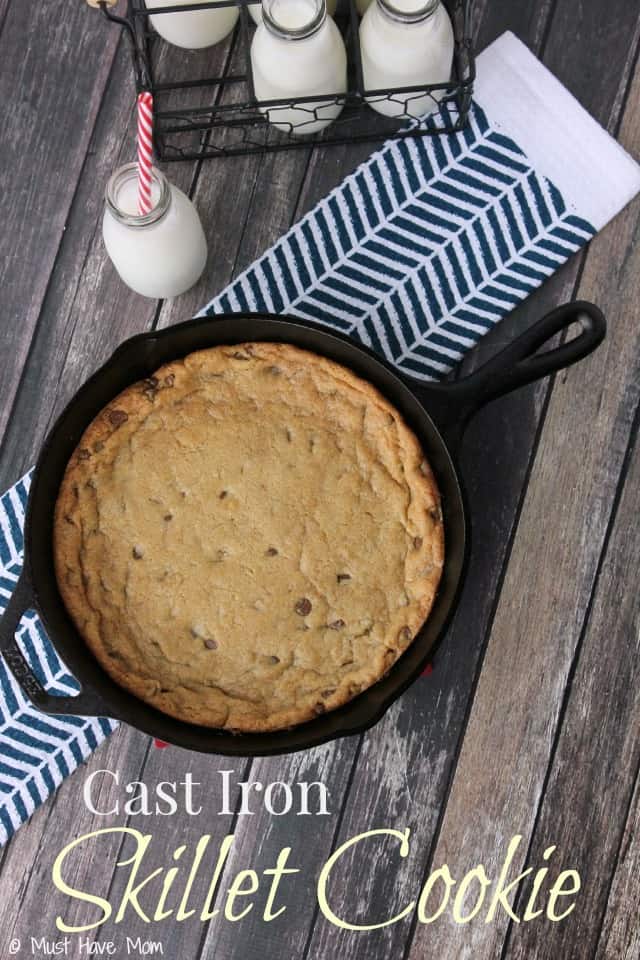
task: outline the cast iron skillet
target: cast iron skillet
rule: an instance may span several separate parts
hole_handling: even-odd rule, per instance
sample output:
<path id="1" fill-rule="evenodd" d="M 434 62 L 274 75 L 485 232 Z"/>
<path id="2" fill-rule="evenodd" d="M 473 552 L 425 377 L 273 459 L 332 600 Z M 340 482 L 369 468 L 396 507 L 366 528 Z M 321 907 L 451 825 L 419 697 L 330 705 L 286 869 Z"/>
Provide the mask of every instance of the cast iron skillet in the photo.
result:
<path id="1" fill-rule="evenodd" d="M 422 383 L 405 376 L 367 348 L 338 333 L 300 319 L 260 314 L 197 319 L 165 330 L 136 336 L 121 345 L 108 362 L 79 390 L 53 428 L 40 455 L 32 482 L 25 527 L 25 560 L 22 574 L 0 625 L 0 650 L 25 694 L 44 713 L 115 717 L 152 735 L 185 748 L 226 755 L 268 755 L 290 752 L 363 731 L 373 725 L 421 672 L 453 612 L 465 570 L 469 534 L 464 495 L 454 460 L 469 417 L 490 400 L 587 357 L 603 340 L 606 328 L 603 314 L 592 304 L 577 302 L 555 309 L 468 378 L 445 384 Z M 339 361 L 376 386 L 399 410 L 416 433 L 433 468 L 442 497 L 446 547 L 443 576 L 432 613 L 412 644 L 382 680 L 342 707 L 289 730 L 252 734 L 212 730 L 177 720 L 154 709 L 115 684 L 96 661 L 75 628 L 59 595 L 53 570 L 52 533 L 54 505 L 65 468 L 87 425 L 117 394 L 131 384 L 153 374 L 159 366 L 202 348 L 260 340 L 287 342 Z M 14 636 L 24 612 L 35 608 L 59 654 L 82 685 L 78 697 L 47 694 L 23 655 Z M 579 335 L 547 352 L 536 353 L 547 341 L 577 321 L 582 325 Z"/>

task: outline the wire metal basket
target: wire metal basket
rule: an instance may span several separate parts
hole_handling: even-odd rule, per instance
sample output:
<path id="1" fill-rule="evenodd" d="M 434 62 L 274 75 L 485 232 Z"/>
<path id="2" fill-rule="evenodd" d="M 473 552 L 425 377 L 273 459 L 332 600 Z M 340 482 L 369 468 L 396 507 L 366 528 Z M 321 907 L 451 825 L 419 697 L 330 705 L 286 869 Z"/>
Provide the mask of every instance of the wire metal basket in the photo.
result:
<path id="1" fill-rule="evenodd" d="M 105 0 L 97 1 L 107 19 L 123 26 L 130 41 L 137 91 L 150 90 L 154 97 L 154 147 L 159 161 L 190 161 L 325 145 L 381 140 L 390 137 L 412 137 L 455 132 L 466 127 L 476 71 L 471 37 L 471 0 L 443 0 L 453 23 L 455 46 L 451 78 L 427 86 L 377 90 L 365 90 L 358 33 L 359 21 L 355 0 L 339 0 L 335 20 L 344 37 L 349 64 L 347 93 L 339 95 L 328 94 L 258 102 L 253 87 L 250 57 L 251 40 L 255 26 L 247 8 L 251 0 L 218 0 L 219 6 L 238 6 L 240 15 L 232 37 L 218 46 L 222 48 L 221 68 L 210 75 L 205 69 L 203 76 L 184 76 L 184 57 L 178 71 L 175 57 L 167 56 L 167 45 L 151 27 L 150 16 L 207 9 L 210 3 L 202 2 L 154 8 L 152 0 L 128 0 L 125 15 L 116 15 Z M 339 117 L 319 133 L 305 134 L 303 129 L 336 104 L 342 108 Z M 285 108 L 294 108 L 303 119 L 295 125 L 269 122 Z M 371 109 L 369 102 L 383 100 L 393 103 L 399 118 L 390 119 Z M 426 120 L 416 115 L 411 105 L 422 103 L 420 113 L 424 114 L 424 96 L 432 97 L 434 110 Z"/>

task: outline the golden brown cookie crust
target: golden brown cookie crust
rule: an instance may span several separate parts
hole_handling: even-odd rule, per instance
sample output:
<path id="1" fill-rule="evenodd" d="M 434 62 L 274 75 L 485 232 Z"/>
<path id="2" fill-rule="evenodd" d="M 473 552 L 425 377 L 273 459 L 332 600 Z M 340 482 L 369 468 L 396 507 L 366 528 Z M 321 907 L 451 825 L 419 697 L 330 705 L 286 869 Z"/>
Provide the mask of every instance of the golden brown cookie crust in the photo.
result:
<path id="1" fill-rule="evenodd" d="M 172 717 L 202 725 L 239 731 L 271 731 L 299 724 L 345 703 L 381 678 L 411 642 L 432 608 L 444 560 L 444 535 L 437 487 L 418 441 L 392 405 L 373 386 L 333 361 L 290 345 L 263 342 L 211 348 L 164 366 L 152 377 L 125 390 L 91 422 L 68 465 L 55 509 L 54 552 L 58 586 L 77 628 L 105 670 L 125 689 Z"/>

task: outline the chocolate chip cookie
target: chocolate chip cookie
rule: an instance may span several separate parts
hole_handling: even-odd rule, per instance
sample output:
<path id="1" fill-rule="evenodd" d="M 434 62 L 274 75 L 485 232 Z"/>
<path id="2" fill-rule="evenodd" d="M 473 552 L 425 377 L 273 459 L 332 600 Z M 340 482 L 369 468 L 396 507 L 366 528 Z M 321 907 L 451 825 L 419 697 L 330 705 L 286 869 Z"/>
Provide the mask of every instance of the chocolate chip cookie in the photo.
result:
<path id="1" fill-rule="evenodd" d="M 239 731 L 269 731 L 300 724 L 351 699 L 381 678 L 413 640 L 432 608 L 444 561 L 444 537 L 438 490 L 418 441 L 395 408 L 370 384 L 331 360 L 286 344 L 250 343 L 201 351 L 166 366 L 120 394 L 88 427 L 66 470 L 55 510 L 54 553 L 59 589 L 79 632 L 111 678 L 134 695 L 173 717 L 196 724 Z"/>

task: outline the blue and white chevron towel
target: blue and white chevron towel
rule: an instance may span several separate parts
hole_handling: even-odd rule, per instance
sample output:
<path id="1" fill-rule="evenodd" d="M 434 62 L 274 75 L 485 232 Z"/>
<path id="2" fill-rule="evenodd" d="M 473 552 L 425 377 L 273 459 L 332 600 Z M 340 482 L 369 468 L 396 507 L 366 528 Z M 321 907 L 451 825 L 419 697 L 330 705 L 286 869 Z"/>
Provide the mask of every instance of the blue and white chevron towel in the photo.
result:
<path id="1" fill-rule="evenodd" d="M 468 130 L 453 136 L 392 141 L 362 166 L 207 307 L 203 313 L 250 310 L 285 311 L 328 324 L 367 343 L 412 374 L 427 379 L 445 375 L 480 338 L 583 245 L 640 190 L 640 169 L 512 34 L 506 34 L 479 57 L 476 97 Z M 0 659 L 0 845 L 117 724 L 103 719 L 50 718 L 32 709 Z M 5 608 L 21 567 L 24 509 L 30 481 L 27 476 L 0 500 L 0 609 Z M 45 686 L 68 692 L 76 685 L 48 641 L 34 613 L 23 618 L 19 639 Z"/>

